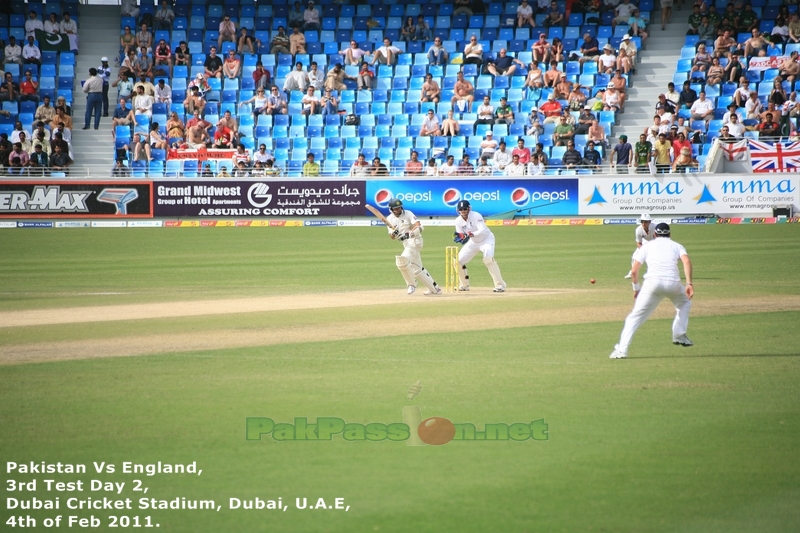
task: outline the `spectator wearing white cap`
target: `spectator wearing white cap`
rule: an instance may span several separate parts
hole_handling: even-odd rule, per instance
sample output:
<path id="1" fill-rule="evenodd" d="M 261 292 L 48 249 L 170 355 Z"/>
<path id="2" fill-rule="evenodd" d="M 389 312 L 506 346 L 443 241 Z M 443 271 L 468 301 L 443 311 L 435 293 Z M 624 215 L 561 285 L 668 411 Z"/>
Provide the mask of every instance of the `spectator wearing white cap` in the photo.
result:
<path id="1" fill-rule="evenodd" d="M 613 53 L 613 48 L 610 44 L 606 44 L 603 48 L 603 54 L 597 56 L 598 70 L 601 73 L 608 74 L 612 74 L 616 67 L 617 58 Z"/>
<path id="2" fill-rule="evenodd" d="M 103 117 L 109 117 L 109 101 L 108 97 L 110 77 L 111 75 L 111 69 L 108 63 L 108 57 L 101 57 L 101 64 L 97 69 L 98 75 L 103 81 L 102 95 L 103 107 Z"/>

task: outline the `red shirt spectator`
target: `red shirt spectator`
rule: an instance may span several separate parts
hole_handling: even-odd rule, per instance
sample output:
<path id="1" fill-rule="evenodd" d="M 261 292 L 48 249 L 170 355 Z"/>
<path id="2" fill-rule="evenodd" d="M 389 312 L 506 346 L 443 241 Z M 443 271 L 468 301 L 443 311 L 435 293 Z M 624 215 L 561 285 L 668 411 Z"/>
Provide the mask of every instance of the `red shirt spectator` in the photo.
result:
<path id="1" fill-rule="evenodd" d="M 25 75 L 25 79 L 19 84 L 20 90 L 21 95 L 36 95 L 38 87 L 38 83 L 32 79 L 29 71 Z"/>
<path id="2" fill-rule="evenodd" d="M 223 126 L 219 126 L 216 131 L 214 138 L 214 146 L 221 148 L 230 148 L 232 142 L 233 134 L 229 127 Z"/>
<path id="3" fill-rule="evenodd" d="M 512 151 L 512 156 L 519 156 L 519 163 L 524 165 L 530 163 L 531 154 L 530 150 L 524 146 L 524 140 L 519 139 L 518 143 L 518 147 Z"/>
<path id="4" fill-rule="evenodd" d="M 680 140 L 680 136 L 679 138 L 673 141 L 672 146 L 675 157 L 680 154 L 681 148 L 686 147 L 692 150 L 692 143 L 686 139 Z"/>
<path id="5" fill-rule="evenodd" d="M 540 111 L 546 116 L 544 117 L 560 116 L 562 113 L 562 108 L 561 104 L 557 101 L 553 99 L 549 99 L 547 102 L 540 107 Z"/>

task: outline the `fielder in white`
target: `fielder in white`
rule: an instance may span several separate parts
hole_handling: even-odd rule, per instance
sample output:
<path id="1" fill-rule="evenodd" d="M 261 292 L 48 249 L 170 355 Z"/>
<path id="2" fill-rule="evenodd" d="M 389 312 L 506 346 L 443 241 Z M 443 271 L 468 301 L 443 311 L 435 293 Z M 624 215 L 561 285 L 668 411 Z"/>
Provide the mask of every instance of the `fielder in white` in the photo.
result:
<path id="1" fill-rule="evenodd" d="M 686 335 L 692 298 L 694 293 L 692 282 L 692 263 L 684 247 L 670 238 L 670 226 L 665 223 L 659 223 L 655 229 L 656 238 L 643 246 L 636 253 L 632 271 L 632 278 L 635 302 L 633 309 L 626 319 L 619 342 L 610 356 L 611 359 L 626 358 L 629 346 L 636 331 L 656 309 L 663 298 L 669 298 L 675 307 L 676 315 L 672 325 L 672 334 L 673 344 L 687 347 L 694 345 Z M 647 264 L 648 270 L 643 284 L 638 283 L 639 270 L 642 264 Z M 685 287 L 681 282 L 678 266 L 678 261 L 682 262 L 686 283 Z"/>
<path id="2" fill-rule="evenodd" d="M 421 223 L 411 211 L 404 210 L 402 202 L 398 199 L 391 199 L 388 205 L 390 213 L 387 217 L 388 222 L 395 228 L 387 228 L 392 239 L 402 241 L 404 248 L 404 252 L 396 257 L 396 264 L 402 275 L 408 287 L 407 294 L 412 295 L 415 291 L 419 279 L 428 289 L 422 294 L 429 295 L 435 295 L 442 294 L 441 290 L 428 272 L 423 266 L 420 254 L 423 244 L 421 233 L 423 229 Z"/>
<path id="3" fill-rule="evenodd" d="M 636 254 L 645 242 L 652 241 L 655 237 L 655 227 L 651 224 L 652 220 L 648 214 L 643 214 L 640 219 L 640 225 L 637 226 L 635 232 L 635 240 L 637 249 L 632 256 L 631 265 L 634 264 Z M 632 271 L 629 271 L 624 279 L 631 279 Z"/>
<path id="4" fill-rule="evenodd" d="M 459 291 L 469 291 L 469 278 L 466 264 L 480 251 L 483 255 L 483 262 L 486 266 L 494 282 L 493 292 L 505 292 L 506 284 L 503 279 L 498 265 L 494 258 L 495 238 L 492 232 L 487 226 L 480 213 L 471 210 L 470 202 L 463 200 L 456 205 L 459 215 L 455 221 L 455 236 L 454 241 L 463 245 L 458 257 L 459 266 L 458 273 L 460 279 Z"/>

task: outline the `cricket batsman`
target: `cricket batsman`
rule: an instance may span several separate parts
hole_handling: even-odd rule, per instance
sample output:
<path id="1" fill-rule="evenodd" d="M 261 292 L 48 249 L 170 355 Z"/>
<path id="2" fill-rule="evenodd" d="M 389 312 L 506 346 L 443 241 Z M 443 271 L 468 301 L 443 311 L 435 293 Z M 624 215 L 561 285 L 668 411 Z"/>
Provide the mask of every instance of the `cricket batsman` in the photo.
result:
<path id="1" fill-rule="evenodd" d="M 421 236 L 423 229 L 422 224 L 412 212 L 404 209 L 401 200 L 395 198 L 389 201 L 388 205 L 390 212 L 386 220 L 392 227 L 387 226 L 391 239 L 403 242 L 404 250 L 401 255 L 396 256 L 396 265 L 407 285 L 407 294 L 412 295 L 415 291 L 419 280 L 427 287 L 423 294 L 428 295 L 440 295 L 442 291 L 422 264 L 420 253 L 423 246 L 423 240 Z"/>

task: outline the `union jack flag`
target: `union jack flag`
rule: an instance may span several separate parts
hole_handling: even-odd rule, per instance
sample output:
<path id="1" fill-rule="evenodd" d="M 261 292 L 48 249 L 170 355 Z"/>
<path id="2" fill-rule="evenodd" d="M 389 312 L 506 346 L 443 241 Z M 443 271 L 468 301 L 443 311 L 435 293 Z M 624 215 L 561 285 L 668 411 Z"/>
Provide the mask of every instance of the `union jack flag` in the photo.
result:
<path id="1" fill-rule="evenodd" d="M 757 140 L 748 140 L 754 174 L 755 173 L 799 172 L 800 172 L 800 142 L 795 142 L 787 144 L 757 141 Z"/>

